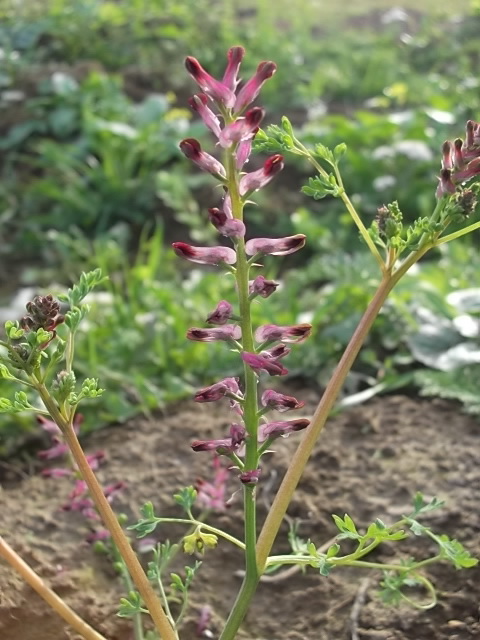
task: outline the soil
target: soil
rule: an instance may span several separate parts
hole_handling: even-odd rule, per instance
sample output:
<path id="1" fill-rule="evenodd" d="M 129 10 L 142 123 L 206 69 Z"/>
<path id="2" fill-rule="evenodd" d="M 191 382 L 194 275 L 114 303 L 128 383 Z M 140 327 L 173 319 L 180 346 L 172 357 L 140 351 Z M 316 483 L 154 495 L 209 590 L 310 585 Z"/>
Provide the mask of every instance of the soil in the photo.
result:
<path id="1" fill-rule="evenodd" d="M 335 534 L 330 513 L 349 513 L 361 527 L 378 517 L 390 523 L 409 510 L 411 496 L 417 491 L 446 500 L 446 506 L 423 517 L 432 529 L 459 539 L 473 554 L 480 556 L 480 518 L 478 504 L 480 473 L 478 462 L 480 426 L 477 420 L 461 414 L 457 406 L 441 401 L 390 395 L 345 412 L 330 420 L 316 449 L 288 514 L 298 522 L 300 536 L 313 539 L 318 546 Z M 426 612 L 403 605 L 396 609 L 384 606 L 377 595 L 379 575 L 350 569 L 338 569 L 325 578 L 313 570 L 279 581 L 262 583 L 238 638 L 244 640 L 468 640 L 480 637 L 480 566 L 458 572 L 450 565 L 434 565 L 427 573 L 439 589 L 439 604 Z M 113 615 L 123 589 L 107 558 L 96 553 L 85 541 L 86 527 L 80 515 L 60 509 L 73 485 L 70 478 L 54 479 L 39 476 L 36 461 L 30 470 L 12 460 L 2 465 L 3 482 L 0 533 L 64 599 L 110 640 L 133 640 L 128 622 Z M 208 453 L 194 453 L 189 447 L 190 440 L 224 436 L 228 426 L 229 414 L 220 407 L 184 402 L 167 415 L 137 419 L 120 427 L 109 428 L 84 439 L 86 451 L 106 450 L 108 459 L 98 472 L 103 483 L 125 480 L 129 486 L 116 500 L 117 511 L 129 513 L 133 521 L 142 502 L 152 499 L 157 514 L 172 515 L 178 512 L 170 497 L 181 487 L 209 477 L 210 461 Z M 0 564 L 0 639 L 5 640 L 78 640 L 8 566 Z M 240 583 L 241 553 L 223 540 L 216 549 L 207 552 L 194 589 L 190 617 L 182 631 L 182 639 L 196 639 L 195 622 L 202 606 L 210 605 L 212 613 L 209 638 L 218 638 L 221 622 L 227 617 Z M 275 452 L 265 463 L 258 492 L 261 521 L 301 433 L 279 441 Z M 384 561 L 410 556 L 427 557 L 434 550 L 421 537 L 384 546 L 369 559 Z M 210 522 L 240 536 L 243 528 L 239 493 L 228 510 L 211 518 Z M 297 393 L 311 410 L 318 399 L 312 391 Z M 288 552 L 285 525 L 275 551 Z M 173 539 L 182 531 L 165 528 L 155 534 Z M 231 481 L 232 494 L 238 482 L 233 474 Z"/>

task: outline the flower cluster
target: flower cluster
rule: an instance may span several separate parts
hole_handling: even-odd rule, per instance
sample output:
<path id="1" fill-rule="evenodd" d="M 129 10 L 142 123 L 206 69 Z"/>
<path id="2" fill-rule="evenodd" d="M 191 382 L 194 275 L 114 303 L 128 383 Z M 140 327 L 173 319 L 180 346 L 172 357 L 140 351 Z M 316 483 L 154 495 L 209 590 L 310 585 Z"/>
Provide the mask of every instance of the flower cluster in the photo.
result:
<path id="1" fill-rule="evenodd" d="M 443 144 L 442 151 L 442 167 L 436 194 L 438 198 L 448 195 L 455 194 L 457 186 L 475 177 L 480 175 L 480 123 L 470 120 L 466 124 L 466 133 L 465 140 L 458 138 L 453 142 L 447 141 Z"/>
<path id="2" fill-rule="evenodd" d="M 277 66 L 271 61 L 261 62 L 253 76 L 239 89 L 238 71 L 245 53 L 243 47 L 232 47 L 228 53 L 228 61 L 222 80 L 215 79 L 192 57 L 186 58 L 186 68 L 202 91 L 189 99 L 189 104 L 216 138 L 217 146 L 221 153 L 221 160 L 206 152 L 197 140 L 189 138 L 180 143 L 181 151 L 204 171 L 210 173 L 222 186 L 223 195 L 221 206 L 208 209 L 209 222 L 233 246 L 196 247 L 183 242 L 173 243 L 175 254 L 192 262 L 223 267 L 236 276 L 239 307 L 238 312 L 228 300 L 220 300 L 206 318 L 207 328 L 190 328 L 187 333 L 187 339 L 204 342 L 223 341 L 240 355 L 245 369 L 245 388 L 243 392 L 238 378 L 228 377 L 195 393 L 195 401 L 202 403 L 228 398 L 235 418 L 226 437 L 207 441 L 199 440 L 192 443 L 193 451 L 209 451 L 228 457 L 240 472 L 239 477 L 244 484 L 256 484 L 261 470 L 255 465 L 246 466 L 243 459 L 247 447 L 252 440 L 257 448 L 255 457 L 256 463 L 274 439 L 305 428 L 310 423 L 306 418 L 269 422 L 264 416 L 271 410 L 284 411 L 298 409 L 304 405 L 295 398 L 269 389 L 263 393 L 252 420 L 252 400 L 247 397 L 247 377 L 254 380 L 254 390 L 250 384 L 250 394 L 257 406 L 256 391 L 257 379 L 263 371 L 271 376 L 281 376 L 289 373 L 282 360 L 290 351 L 290 345 L 302 342 L 310 335 L 312 326 L 305 323 L 287 327 L 268 323 L 253 330 L 250 320 L 250 303 L 256 298 L 267 298 L 275 292 L 280 284 L 261 275 L 250 277 L 250 272 L 265 255 L 284 256 L 300 250 L 306 242 L 303 234 L 280 238 L 245 238 L 248 232 L 243 219 L 243 208 L 254 192 L 266 186 L 283 168 L 283 157 L 278 154 L 270 156 L 259 169 L 245 173 L 244 168 L 249 161 L 253 141 L 264 115 L 264 109 L 252 105 L 263 85 L 275 72 Z M 206 496 L 206 503 L 214 497 Z"/>

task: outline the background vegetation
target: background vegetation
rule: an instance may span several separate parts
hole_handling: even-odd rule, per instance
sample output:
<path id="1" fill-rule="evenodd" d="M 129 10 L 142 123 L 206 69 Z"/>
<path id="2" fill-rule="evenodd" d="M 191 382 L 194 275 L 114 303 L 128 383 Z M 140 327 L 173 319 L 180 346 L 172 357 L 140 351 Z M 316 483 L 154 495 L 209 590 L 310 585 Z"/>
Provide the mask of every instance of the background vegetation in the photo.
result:
<path id="1" fill-rule="evenodd" d="M 78 375 L 96 375 L 109 390 L 85 419 L 88 429 L 172 402 L 231 369 L 228 353 L 184 341 L 186 328 L 201 322 L 220 297 L 227 297 L 232 282 L 194 269 L 184 271 L 168 247 L 171 240 L 211 241 L 214 236 L 206 221 L 205 209 L 216 204 L 211 181 L 193 169 L 178 151 L 179 138 L 206 136 L 187 108 L 187 97 L 195 90 L 183 67 L 184 55 L 194 55 L 214 74 L 222 73 L 227 47 L 241 43 L 248 50 L 242 77 L 248 77 L 260 59 L 275 59 L 279 70 L 261 96 L 271 123 L 288 114 L 304 143 L 349 144 L 344 166 L 344 184 L 367 224 L 382 204 L 397 198 L 407 219 L 428 213 L 433 205 L 442 140 L 461 135 L 467 118 L 479 119 L 478 39 L 480 12 L 479 3 L 404 2 L 404 9 L 392 8 L 392 3 L 369 0 L 349 4 L 342 15 L 329 3 L 318 0 L 235 2 L 231 0 L 133 0 L 124 3 L 95 0 L 55 0 L 20 3 L 2 0 L 0 7 L 0 309 L 1 320 L 22 315 L 20 300 L 26 291 L 62 290 L 83 271 L 99 266 L 111 278 L 91 300 L 92 312 L 78 345 Z M 401 387 L 460 400 L 468 411 L 479 412 L 480 352 L 480 298 L 478 237 L 447 248 L 407 276 L 381 315 L 349 381 L 344 403 L 359 401 L 375 393 Z M 315 326 L 314 342 L 297 351 L 289 369 L 303 384 L 324 384 L 375 286 L 375 267 L 364 252 L 348 216 L 335 200 L 307 201 L 298 191 L 311 173 L 308 166 L 290 163 L 281 181 L 264 192 L 259 207 L 249 210 L 255 233 L 262 235 L 307 233 L 308 250 L 270 268 L 283 287 L 261 309 L 278 325 L 310 320 Z M 21 434 L 34 426 L 30 418 L 0 420 L 3 451 L 16 445 Z M 8 381 L 0 381 L 0 395 L 11 397 Z"/>

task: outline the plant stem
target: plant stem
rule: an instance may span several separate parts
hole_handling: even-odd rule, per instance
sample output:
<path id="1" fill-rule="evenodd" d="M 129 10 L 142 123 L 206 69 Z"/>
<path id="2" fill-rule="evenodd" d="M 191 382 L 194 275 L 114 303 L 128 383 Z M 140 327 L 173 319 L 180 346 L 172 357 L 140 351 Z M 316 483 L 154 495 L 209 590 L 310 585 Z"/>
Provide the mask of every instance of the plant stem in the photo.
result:
<path id="1" fill-rule="evenodd" d="M 263 570 L 274 541 L 300 478 L 317 440 L 335 403 L 336 399 L 365 339 L 369 332 L 384 302 L 395 283 L 395 279 L 389 275 L 385 275 L 382 280 L 353 335 L 327 386 L 310 424 L 289 466 L 266 519 L 260 534 L 257 545 L 257 560 L 259 571 Z"/>
<path id="2" fill-rule="evenodd" d="M 4 558 L 22 577 L 28 585 L 34 589 L 41 598 L 43 598 L 48 605 L 57 612 L 60 617 L 86 640 L 106 640 L 105 637 L 96 631 L 81 618 L 49 587 L 45 583 L 41 577 L 18 555 L 2 537 L 0 537 L 0 557 Z"/>
<path id="3" fill-rule="evenodd" d="M 256 555 L 256 508 L 255 485 L 245 484 L 244 489 L 244 520 L 245 558 L 245 577 L 233 608 L 220 639 L 233 638 L 244 617 L 259 580 Z M 258 464 L 258 414 L 257 381 L 256 376 L 252 369 L 245 363 L 244 368 L 245 385 L 244 422 L 247 433 L 244 471 L 256 471 Z M 249 274 L 250 266 L 245 251 L 245 241 L 243 237 L 238 239 L 236 248 L 237 252 L 236 277 L 242 335 L 242 349 L 247 352 L 255 352 L 251 317 L 251 302 L 249 298 Z M 239 192 L 235 153 L 231 150 L 226 151 L 227 184 L 234 218 L 243 220 L 243 203 Z"/>
<path id="4" fill-rule="evenodd" d="M 146 605 L 162 640 L 177 640 L 177 636 L 164 612 L 162 605 L 147 577 L 123 530 L 86 458 L 72 425 L 67 423 L 61 414 L 55 402 L 44 385 L 37 381 L 36 388 L 51 416 L 62 431 L 65 441 L 68 446 L 83 479 L 86 483 L 96 508 L 105 525 L 110 532 L 114 543 L 122 557 L 134 583 Z"/>

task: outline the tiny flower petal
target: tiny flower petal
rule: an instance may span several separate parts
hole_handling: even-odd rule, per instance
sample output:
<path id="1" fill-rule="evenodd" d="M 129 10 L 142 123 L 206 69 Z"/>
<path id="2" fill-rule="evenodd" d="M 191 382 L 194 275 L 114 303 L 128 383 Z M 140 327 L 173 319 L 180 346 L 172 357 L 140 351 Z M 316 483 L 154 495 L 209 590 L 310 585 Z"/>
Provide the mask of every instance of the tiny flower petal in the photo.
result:
<path id="1" fill-rule="evenodd" d="M 209 440 L 207 441 L 197 440 L 191 443 L 191 447 L 195 452 L 210 451 L 227 450 L 231 450 L 232 444 L 230 437 L 225 439 Z"/>
<path id="2" fill-rule="evenodd" d="M 258 275 L 254 280 L 249 282 L 249 292 L 250 296 L 259 296 L 263 298 L 267 298 L 274 293 L 279 285 L 280 284 L 272 280 L 268 280 L 262 275 Z"/>
<path id="3" fill-rule="evenodd" d="M 244 362 L 256 372 L 265 371 L 270 375 L 286 375 L 288 371 L 283 365 L 274 359 L 259 355 L 246 352 L 242 352 L 241 356 Z"/>
<path id="4" fill-rule="evenodd" d="M 454 165 L 456 169 L 462 169 L 465 165 L 465 159 L 463 155 L 463 141 L 459 138 L 454 141 Z"/>
<path id="5" fill-rule="evenodd" d="M 228 247 L 217 246 L 215 247 L 197 247 L 181 242 L 172 243 L 172 246 L 176 254 L 192 262 L 203 264 L 218 265 L 223 263 L 230 264 L 235 264 L 236 260 L 236 254 L 234 250 Z"/>
<path id="6" fill-rule="evenodd" d="M 277 154 L 267 159 L 262 168 L 256 171 L 244 175 L 240 180 L 239 187 L 239 191 L 242 196 L 257 190 L 267 185 L 279 171 L 280 171 L 284 168 L 283 155 Z"/>
<path id="7" fill-rule="evenodd" d="M 261 401 L 262 405 L 271 409 L 274 409 L 280 412 L 285 412 L 285 411 L 298 409 L 304 406 L 304 402 L 298 401 L 295 397 L 286 395 L 272 390 L 267 390 L 262 393 Z"/>
<path id="8" fill-rule="evenodd" d="M 195 58 L 188 56 L 185 62 L 186 69 L 201 89 L 211 98 L 223 104 L 228 108 L 230 108 L 234 106 L 236 99 L 234 92 L 227 86 L 214 78 L 204 70 L 200 63 Z"/>
<path id="9" fill-rule="evenodd" d="M 193 341 L 209 342 L 218 341 L 222 341 L 239 340 L 241 337 L 241 328 L 237 325 L 230 324 L 215 328 L 208 329 L 196 328 L 192 328 L 187 331 L 186 337 Z"/>
<path id="10" fill-rule="evenodd" d="M 270 61 L 263 61 L 258 66 L 255 75 L 249 80 L 246 83 L 239 92 L 236 99 L 234 107 L 235 112 L 240 112 L 256 99 L 265 81 L 271 77 L 276 72 L 276 64 Z"/>
<path id="11" fill-rule="evenodd" d="M 233 312 L 233 307 L 229 302 L 225 300 L 221 300 L 217 305 L 213 311 L 207 316 L 206 322 L 210 324 L 219 325 L 225 325 L 232 316 Z"/>
<path id="12" fill-rule="evenodd" d="M 245 54 L 245 49 L 240 46 L 236 46 L 229 49 L 227 56 L 228 58 L 228 63 L 221 83 L 231 90 L 235 91 L 238 83 L 237 76 L 242 61 Z"/>
<path id="13" fill-rule="evenodd" d="M 180 142 L 179 146 L 184 155 L 195 163 L 203 170 L 217 177 L 225 178 L 226 174 L 225 168 L 223 166 L 217 159 L 202 150 L 199 142 L 191 137 Z"/>
<path id="14" fill-rule="evenodd" d="M 300 343 L 307 339 L 311 333 L 312 325 L 304 323 L 306 324 L 302 324 L 289 326 L 279 326 L 271 324 L 260 326 L 255 333 L 255 340 L 258 342 L 275 341 L 279 341 L 287 343 Z"/>
<path id="15" fill-rule="evenodd" d="M 452 147 L 452 143 L 447 140 L 442 146 L 442 169 L 453 169 Z"/>
<path id="16" fill-rule="evenodd" d="M 72 470 L 64 468 L 49 468 L 51 469 L 46 469 L 42 470 L 41 475 L 42 475 L 46 477 L 51 477 L 56 478 L 65 477 L 73 475 L 74 472 Z"/>
<path id="17" fill-rule="evenodd" d="M 202 119 L 204 123 L 214 134 L 218 138 L 221 133 L 220 121 L 211 109 L 207 106 L 208 100 L 207 96 L 204 94 L 196 94 L 189 99 L 189 103 L 192 109 L 198 113 Z"/>
<path id="18" fill-rule="evenodd" d="M 261 425 L 259 431 L 259 440 L 262 441 L 268 438 L 275 438 L 283 436 L 287 436 L 291 433 L 305 429 L 310 424 L 310 420 L 306 419 L 295 419 L 297 420 L 272 422 Z"/>
<path id="19" fill-rule="evenodd" d="M 231 378 L 226 378 L 210 386 L 203 388 L 196 392 L 194 399 L 195 401 L 200 403 L 217 401 L 223 397 L 228 393 L 232 393 L 238 395 L 240 391 L 238 383 L 238 378 L 230 377 Z"/>
<path id="20" fill-rule="evenodd" d="M 301 249 L 305 244 L 306 236 L 302 234 L 295 234 L 297 235 L 277 239 L 263 238 L 257 238 L 247 241 L 245 248 L 247 255 L 253 256 L 258 253 L 261 253 L 267 255 L 287 255 L 295 252 Z"/>

